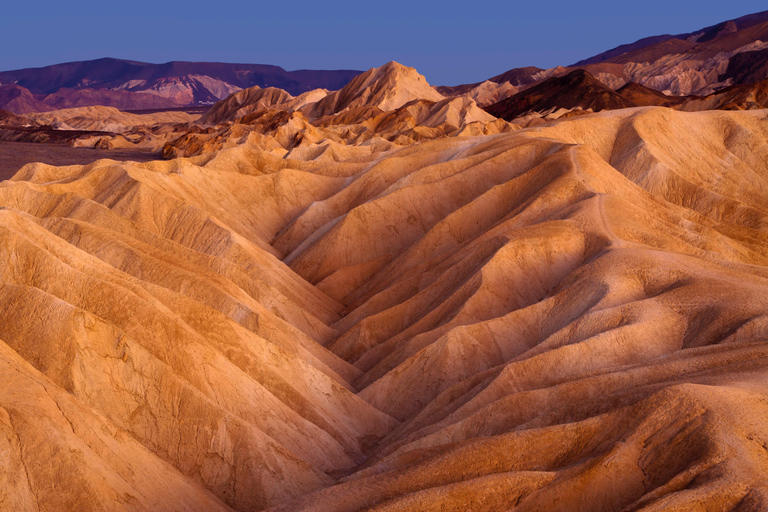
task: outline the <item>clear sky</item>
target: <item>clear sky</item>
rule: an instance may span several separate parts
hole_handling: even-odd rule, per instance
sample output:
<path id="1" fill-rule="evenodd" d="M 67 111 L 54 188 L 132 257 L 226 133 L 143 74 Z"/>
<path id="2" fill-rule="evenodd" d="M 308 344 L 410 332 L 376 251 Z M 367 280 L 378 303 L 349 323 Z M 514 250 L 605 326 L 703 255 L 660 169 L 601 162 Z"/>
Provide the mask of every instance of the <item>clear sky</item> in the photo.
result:
<path id="1" fill-rule="evenodd" d="M 262 1 L 191 0 L 184 2 L 147 1 L 39 0 L 34 2 L 6 1 L 0 14 L 0 70 L 42 66 L 62 62 L 112 57 L 158 63 L 173 60 L 212 61 L 275 64 L 287 69 L 367 69 L 394 60 L 417 68 L 434 85 L 451 85 L 480 81 L 514 67 L 566 65 L 622 44 L 650 35 L 686 32 L 768 8 L 764 1 L 701 2 L 645 0 L 641 2 L 591 1 L 484 0 L 421 2 L 416 0 L 307 2 L 302 0 Z"/>

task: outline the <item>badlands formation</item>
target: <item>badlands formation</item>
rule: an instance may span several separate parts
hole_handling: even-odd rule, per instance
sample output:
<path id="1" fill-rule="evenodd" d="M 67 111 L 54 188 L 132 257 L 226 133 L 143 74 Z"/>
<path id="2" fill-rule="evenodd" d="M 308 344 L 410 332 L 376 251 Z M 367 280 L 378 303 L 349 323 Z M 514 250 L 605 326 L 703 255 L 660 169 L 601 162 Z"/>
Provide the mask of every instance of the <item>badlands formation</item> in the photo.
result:
<path id="1" fill-rule="evenodd" d="M 648 511 L 765 510 L 768 506 L 768 118 L 767 110 L 691 112 L 656 106 L 617 108 L 521 125 L 492 117 L 471 96 L 443 97 L 412 69 L 392 63 L 359 76 L 337 92 L 246 89 L 220 102 L 199 121 L 161 113 L 143 136 L 172 159 L 143 162 L 101 160 L 85 165 L 28 164 L 0 187 L 0 292 L 5 320 L 0 328 L 0 510 L 387 511 Z M 143 122 L 118 111 L 43 113 L 37 120 L 80 130 L 103 130 Z M 655 94 L 631 86 L 624 94 L 648 100 Z"/>

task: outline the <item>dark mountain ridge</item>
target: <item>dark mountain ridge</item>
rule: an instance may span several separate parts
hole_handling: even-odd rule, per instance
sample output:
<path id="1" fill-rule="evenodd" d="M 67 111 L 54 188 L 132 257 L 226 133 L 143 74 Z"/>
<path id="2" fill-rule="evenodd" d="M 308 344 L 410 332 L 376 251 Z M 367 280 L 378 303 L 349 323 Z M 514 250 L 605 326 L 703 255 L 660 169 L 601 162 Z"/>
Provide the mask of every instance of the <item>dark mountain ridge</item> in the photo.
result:
<path id="1" fill-rule="evenodd" d="M 109 58 L 95 60 L 65 63 L 42 67 L 0 72 L 0 83 L 15 83 L 28 89 L 35 94 L 51 94 L 62 88 L 119 88 L 131 80 L 145 81 L 149 84 L 164 78 L 177 78 L 192 75 L 208 76 L 241 88 L 251 87 L 255 85 L 262 87 L 272 86 L 281 88 L 294 95 L 317 88 L 338 89 L 362 72 L 353 70 L 305 70 L 287 71 L 279 66 L 256 64 L 233 64 L 227 63 L 174 61 L 158 64 Z M 129 90 L 141 90 L 149 87 L 144 86 L 124 87 Z"/>
<path id="2" fill-rule="evenodd" d="M 520 92 L 551 77 L 563 76 L 576 69 L 583 69 L 612 89 L 618 89 L 628 83 L 634 82 L 668 95 L 685 96 L 695 95 L 706 96 L 729 85 L 754 83 L 768 78 L 768 10 L 723 22 L 691 32 L 674 35 L 666 34 L 647 37 L 615 48 L 565 67 L 559 66 L 547 70 L 534 67 L 514 68 L 486 80 L 500 85 L 511 84 Z M 444 95 L 471 94 L 482 82 L 437 88 Z"/>
<path id="3" fill-rule="evenodd" d="M 627 108 L 636 106 L 633 102 L 607 87 L 585 70 L 577 69 L 564 76 L 550 78 L 523 91 L 484 109 L 492 115 L 507 120 L 511 120 L 530 112 L 542 112 L 562 108 L 570 109 L 577 108 L 596 111 L 607 109 Z"/>
<path id="4" fill-rule="evenodd" d="M 176 106 L 211 104 L 235 91 L 255 86 L 262 87 L 276 87 L 295 95 L 318 88 L 334 90 L 340 89 L 361 72 L 353 70 L 305 70 L 287 71 L 279 66 L 256 64 L 233 64 L 227 63 L 174 61 L 161 64 L 156 64 L 110 58 L 65 63 L 49 66 L 0 72 L 0 84 L 21 86 L 41 99 L 50 95 L 73 95 L 72 91 L 93 90 L 121 92 L 111 95 L 104 93 L 92 96 L 103 98 L 119 108 L 157 108 L 161 105 Z M 148 93 L 157 97 L 128 98 L 125 93 Z M 62 103 L 78 104 L 79 100 L 73 99 Z"/>
<path id="5" fill-rule="evenodd" d="M 768 21 L 768 11 L 762 11 L 726 21 L 688 33 L 674 35 L 668 34 L 659 35 L 643 38 L 632 43 L 620 45 L 607 51 L 572 64 L 568 67 L 583 66 L 608 61 L 625 54 L 636 51 L 671 40 L 686 40 L 697 43 L 704 43 L 713 40 L 727 32 L 745 29 Z"/>

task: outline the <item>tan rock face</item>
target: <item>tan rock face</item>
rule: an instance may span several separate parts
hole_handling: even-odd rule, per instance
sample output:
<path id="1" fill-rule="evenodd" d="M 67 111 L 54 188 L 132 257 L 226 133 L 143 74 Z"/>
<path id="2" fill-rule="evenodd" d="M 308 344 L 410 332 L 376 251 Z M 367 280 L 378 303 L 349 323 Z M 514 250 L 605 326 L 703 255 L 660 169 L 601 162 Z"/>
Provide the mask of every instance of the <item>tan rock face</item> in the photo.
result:
<path id="1" fill-rule="evenodd" d="M 101 161 L 85 166 L 26 165 L 12 180 L 0 183 L 0 295 L 4 318 L 0 331 L 0 510 L 302 510 L 333 511 L 488 510 L 759 510 L 768 507 L 768 387 L 768 118 L 765 111 L 688 113 L 661 108 L 634 108 L 573 117 L 511 132 L 465 97 L 438 101 L 423 97 L 387 110 L 368 103 L 310 121 L 302 111 L 255 110 L 197 140 L 208 146 L 195 157 L 145 163 Z"/>
<path id="2" fill-rule="evenodd" d="M 394 110 L 401 107 L 409 102 L 422 99 L 432 101 L 439 101 L 445 98 L 429 85 L 424 77 L 413 68 L 405 66 L 393 61 L 378 68 L 371 69 L 353 79 L 342 89 L 330 94 L 316 103 L 302 108 L 302 112 L 312 119 L 334 114 L 358 107 L 365 106 L 373 106 L 385 111 Z"/>
<path id="3" fill-rule="evenodd" d="M 485 81 L 471 89 L 467 94 L 471 98 L 481 107 L 489 106 L 505 99 L 519 92 L 520 89 L 509 82 L 504 82 L 500 84 L 490 81 Z"/>

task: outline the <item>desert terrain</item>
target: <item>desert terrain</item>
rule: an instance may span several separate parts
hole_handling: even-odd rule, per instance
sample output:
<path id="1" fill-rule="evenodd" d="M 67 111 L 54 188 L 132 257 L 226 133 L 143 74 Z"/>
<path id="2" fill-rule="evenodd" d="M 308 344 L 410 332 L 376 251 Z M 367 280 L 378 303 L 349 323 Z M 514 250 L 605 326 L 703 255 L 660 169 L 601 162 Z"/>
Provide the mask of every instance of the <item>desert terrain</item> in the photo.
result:
<path id="1" fill-rule="evenodd" d="M 0 141 L 0 180 L 8 180 L 26 164 L 38 162 L 55 165 L 80 165 L 89 164 L 97 160 L 105 159 L 118 160 L 128 160 L 140 162 L 156 160 L 157 156 L 153 152 L 136 150 L 103 150 L 91 148 L 80 148 L 63 145 L 27 143 Z"/>
<path id="2" fill-rule="evenodd" d="M 762 34 L 767 18 L 755 17 L 606 54 L 577 68 L 542 74 L 529 83 L 489 81 L 461 89 L 434 87 L 415 69 L 393 62 L 350 76 L 342 87 L 250 87 L 229 91 L 205 113 L 181 107 L 130 113 L 105 104 L 0 114 L 0 402 L 0 511 L 447 511 L 755 511 L 768 509 L 768 109 L 765 76 L 746 83 L 727 82 L 703 63 L 695 71 L 710 85 L 673 94 L 650 79 L 608 84 L 595 66 L 629 63 L 639 51 L 675 65 L 684 65 L 658 49 L 684 47 L 688 61 L 719 45 L 741 49 Z M 706 53 L 722 69 L 736 54 Z M 509 72 L 519 81 L 535 72 Z"/>

